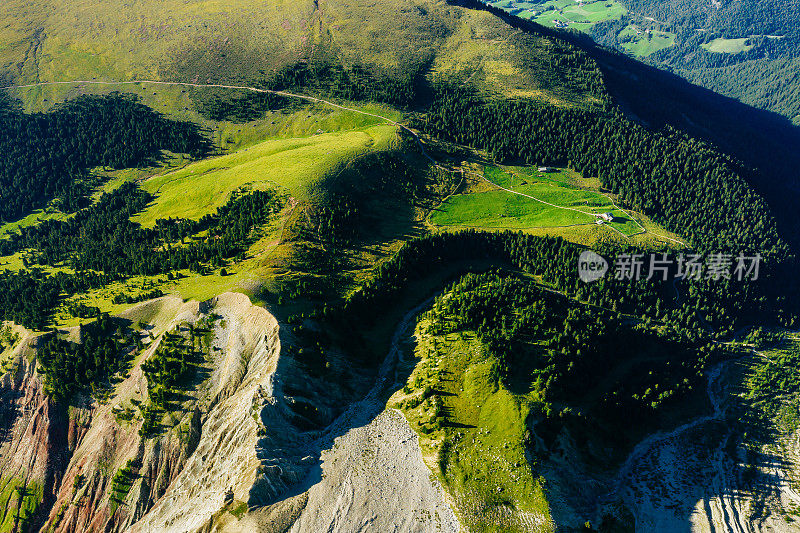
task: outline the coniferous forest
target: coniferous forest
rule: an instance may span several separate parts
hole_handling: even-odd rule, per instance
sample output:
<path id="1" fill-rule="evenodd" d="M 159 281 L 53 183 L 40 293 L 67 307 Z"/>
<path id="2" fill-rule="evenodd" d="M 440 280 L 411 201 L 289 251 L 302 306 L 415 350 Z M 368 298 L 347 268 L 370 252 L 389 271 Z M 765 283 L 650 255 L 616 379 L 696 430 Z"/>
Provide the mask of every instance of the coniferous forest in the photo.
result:
<path id="1" fill-rule="evenodd" d="M 741 176 L 736 162 L 704 143 L 673 130 L 655 133 L 626 119 L 618 114 L 608 115 L 587 111 L 545 107 L 533 102 L 517 101 L 486 102 L 468 89 L 454 86 L 441 86 L 431 109 L 420 126 L 432 135 L 487 150 L 499 162 L 569 166 L 588 176 L 597 176 L 604 187 L 618 194 L 623 204 L 649 215 L 672 231 L 687 236 L 695 247 L 702 250 L 734 250 L 757 251 L 783 259 L 789 250 L 778 234 L 774 219 L 765 201 L 755 193 Z"/>
<path id="2" fill-rule="evenodd" d="M 797 0 L 770 0 L 383 0 L 379 2 L 72 1 L 13 0 L 0 5 L 0 460 L 0 531 L 390 530 L 399 528 L 507 532 L 791 530 L 800 518 L 795 454 L 800 422 L 800 155 L 800 111 Z M 719 94 L 686 80 L 726 88 Z"/>
<path id="3" fill-rule="evenodd" d="M 58 208 L 70 213 L 87 205 L 86 195 L 94 188 L 89 170 L 99 166 L 117 169 L 154 164 L 164 150 L 199 157 L 209 153 L 211 145 L 194 124 L 171 121 L 127 95 L 113 94 L 100 97 L 85 96 L 59 106 L 51 113 L 26 114 L 16 111 L 13 106 L 0 100 L 0 221 L 12 221 L 24 216 L 34 209 L 45 207 L 52 199 L 59 199 Z"/>
<path id="4" fill-rule="evenodd" d="M 119 326 L 107 314 L 103 314 L 94 321 L 79 328 L 80 343 L 69 342 L 53 334 L 38 345 L 39 361 L 42 367 L 46 394 L 68 400 L 72 395 L 81 392 L 91 392 L 91 388 L 100 383 L 108 381 L 113 376 L 127 369 L 128 357 L 136 347 L 136 334 Z"/>
<path id="5" fill-rule="evenodd" d="M 58 303 L 62 294 L 71 295 L 134 275 L 164 274 L 188 268 L 201 274 L 205 269 L 222 266 L 229 260 L 245 252 L 259 228 L 283 205 L 283 198 L 272 190 L 235 193 L 229 201 L 215 212 L 196 221 L 179 219 L 158 219 L 155 228 L 145 229 L 130 220 L 130 216 L 138 212 L 148 204 L 151 198 L 134 183 L 126 183 L 115 191 L 105 195 L 96 203 L 64 221 L 46 221 L 39 225 L 27 228 L 7 239 L 0 241 L 0 255 L 9 255 L 25 249 L 24 261 L 32 268 L 26 271 L 0 273 L 0 319 L 14 321 L 33 329 L 41 329 L 48 323 L 49 315 Z M 37 265 L 61 265 L 73 268 L 76 274 L 60 272 L 53 275 L 46 275 Z M 192 237 L 203 231 L 204 237 Z"/>

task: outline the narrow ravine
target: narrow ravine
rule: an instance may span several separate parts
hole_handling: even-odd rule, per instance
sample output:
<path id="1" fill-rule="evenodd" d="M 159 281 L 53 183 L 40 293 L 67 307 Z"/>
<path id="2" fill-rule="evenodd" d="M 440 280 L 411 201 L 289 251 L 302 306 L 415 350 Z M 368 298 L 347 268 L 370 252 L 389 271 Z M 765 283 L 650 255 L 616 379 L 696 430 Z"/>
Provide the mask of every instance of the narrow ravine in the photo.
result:
<path id="1" fill-rule="evenodd" d="M 743 430 L 727 418 L 729 392 L 725 377 L 731 365 L 736 364 L 740 358 L 719 363 L 707 373 L 707 394 L 713 410 L 710 414 L 695 418 L 668 432 L 660 432 L 647 437 L 633 449 L 615 477 L 611 491 L 602 504 L 621 500 L 634 516 L 637 531 L 704 532 L 756 533 L 798 531 L 797 524 L 785 518 L 786 512 L 800 504 L 796 494 L 791 488 L 790 473 L 783 461 L 785 454 L 777 449 L 766 454 L 765 458 L 751 466 L 744 457 L 744 450 L 735 440 Z M 751 480 L 745 482 L 744 471 L 751 468 Z M 765 461 L 774 461 L 765 468 L 760 464 Z"/>

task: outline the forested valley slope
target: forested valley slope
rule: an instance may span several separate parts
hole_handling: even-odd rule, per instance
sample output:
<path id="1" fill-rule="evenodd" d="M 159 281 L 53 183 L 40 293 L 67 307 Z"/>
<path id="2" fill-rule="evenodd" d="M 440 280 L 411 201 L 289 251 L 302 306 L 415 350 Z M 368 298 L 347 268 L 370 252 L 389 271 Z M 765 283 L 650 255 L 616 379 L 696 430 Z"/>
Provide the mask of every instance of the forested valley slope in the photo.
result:
<path id="1" fill-rule="evenodd" d="M 5 84 L 0 111 L 0 531 L 620 531 L 797 530 L 798 329 L 796 129 L 791 123 L 698 87 L 573 34 L 555 31 L 478 2 L 322 0 L 315 2 L 93 2 L 13 0 L 0 6 L 0 77 Z M 590 284 L 579 279 L 579 257 L 589 248 L 609 263 L 609 275 Z M 687 276 L 680 269 L 694 256 L 728 263 L 730 275 Z M 621 256 L 640 257 L 641 279 L 615 273 Z M 743 258 L 758 258 L 759 272 L 738 278 L 732 270 Z"/>

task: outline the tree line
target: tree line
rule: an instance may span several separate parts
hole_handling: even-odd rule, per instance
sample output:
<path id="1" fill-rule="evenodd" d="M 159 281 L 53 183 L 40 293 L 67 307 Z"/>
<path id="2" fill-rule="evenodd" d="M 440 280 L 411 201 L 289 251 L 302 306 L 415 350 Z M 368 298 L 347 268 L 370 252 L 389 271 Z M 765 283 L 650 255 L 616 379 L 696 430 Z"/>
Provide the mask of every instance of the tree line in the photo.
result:
<path id="1" fill-rule="evenodd" d="M 76 393 L 94 392 L 98 386 L 111 380 L 113 376 L 126 370 L 129 362 L 129 357 L 137 347 L 138 341 L 135 332 L 125 330 L 107 314 L 103 314 L 89 324 L 79 326 L 79 343 L 74 343 L 63 339 L 54 333 L 37 345 L 37 359 L 43 380 L 45 394 L 67 402 Z"/>
<path id="2" fill-rule="evenodd" d="M 11 235 L 9 239 L 0 242 L 0 255 L 9 255 L 25 249 L 28 263 L 43 265 L 66 265 L 78 270 L 95 270 L 113 276 L 151 275 L 189 268 L 199 270 L 206 262 L 213 266 L 221 266 L 227 260 L 244 252 L 254 236 L 253 230 L 266 222 L 283 205 L 283 197 L 273 190 L 244 192 L 235 192 L 228 201 L 214 213 L 195 220 L 170 218 L 157 220 L 154 228 L 143 228 L 129 218 L 145 208 L 154 197 L 129 181 L 113 192 L 102 196 L 97 203 L 66 220 L 48 220 Z M 191 238 L 204 231 L 205 236 Z"/>
<path id="3" fill-rule="evenodd" d="M 622 320 L 613 312 L 581 304 L 545 291 L 532 280 L 511 272 L 496 270 L 477 274 L 467 274 L 449 286 L 436 299 L 426 315 L 427 333 L 439 336 L 474 330 L 490 355 L 497 358 L 501 376 L 509 390 L 534 394 L 541 402 L 540 408 L 545 418 L 558 418 L 582 409 L 599 426 L 612 435 L 619 428 L 624 434 L 632 423 L 652 423 L 652 416 L 669 404 L 686 397 L 692 390 L 703 386 L 708 365 L 725 355 L 707 334 L 692 339 L 671 328 L 655 328 Z M 588 396 L 595 397 L 594 401 L 588 405 L 580 400 Z M 644 352 L 648 353 L 645 360 L 636 364 Z"/>
<path id="4" fill-rule="evenodd" d="M 80 271 L 73 274 L 62 272 L 48 274 L 37 268 L 29 270 L 13 272 L 8 270 L 0 271 L 0 320 L 12 321 L 32 330 L 43 330 L 50 322 L 52 313 L 59 304 L 63 294 L 76 294 L 103 287 L 114 280 L 111 277 L 91 271 Z"/>
<path id="5" fill-rule="evenodd" d="M 137 101 L 136 97 L 115 93 L 107 96 L 83 96 L 57 107 L 50 113 L 25 114 L 0 101 L 0 221 L 11 221 L 24 216 L 32 210 L 45 207 L 52 199 L 59 198 L 58 207 L 67 213 L 84 207 L 93 184 L 90 169 L 100 166 L 118 169 L 150 164 L 161 157 L 161 149 L 200 157 L 211 151 L 211 144 L 195 124 L 170 120 Z"/>
<path id="6" fill-rule="evenodd" d="M 781 260 L 789 251 L 778 234 L 775 221 L 765 201 L 753 191 L 737 171 L 736 163 L 704 143 L 671 129 L 655 133 L 626 119 L 620 115 L 544 106 L 532 101 L 499 101 L 485 102 L 472 90 L 460 86 L 443 85 L 438 87 L 436 100 L 419 125 L 430 135 L 487 150 L 497 161 L 570 166 L 586 176 L 597 176 L 604 187 L 619 195 L 623 205 L 646 214 L 668 229 L 689 238 L 691 243 L 700 250 L 758 252 Z"/>
<path id="7" fill-rule="evenodd" d="M 275 191 L 238 191 L 217 211 L 198 220 L 174 219 L 158 220 L 154 228 L 143 228 L 129 219 L 146 206 L 152 197 L 133 183 L 126 183 L 116 190 L 103 196 L 93 205 L 62 221 L 49 220 L 23 230 L 0 242 L 0 255 L 9 255 L 24 249 L 24 260 L 30 270 L 13 272 L 7 270 L 0 272 L 0 318 L 14 321 L 32 329 L 44 329 L 63 295 L 67 296 L 102 287 L 113 281 L 136 275 L 154 275 L 188 268 L 200 273 L 242 255 L 257 236 L 257 229 L 282 207 L 284 198 Z M 62 272 L 47 275 L 40 265 L 67 266 L 74 270 L 74 274 Z"/>
<path id="8" fill-rule="evenodd" d="M 432 275 L 444 265 L 464 261 L 489 261 L 498 266 L 507 266 L 538 277 L 543 283 L 557 291 L 597 307 L 626 315 L 649 323 L 669 325 L 688 338 L 698 339 L 703 331 L 718 336 L 725 336 L 744 326 L 755 323 L 769 323 L 792 327 L 798 323 L 798 305 L 789 295 L 776 295 L 784 285 L 769 277 L 756 281 L 744 282 L 722 279 L 676 280 L 676 266 L 671 266 L 666 281 L 658 277 L 648 280 L 617 279 L 611 274 L 592 284 L 581 282 L 577 274 L 578 258 L 584 248 L 559 238 L 533 236 L 519 232 L 486 232 L 466 230 L 461 232 L 433 235 L 409 241 L 390 259 L 380 264 L 366 282 L 337 306 L 326 306 L 321 313 L 335 324 L 340 323 L 345 327 L 355 319 L 368 325 L 374 323 L 382 309 L 392 305 L 404 292 L 411 281 Z M 643 272 L 647 272 L 652 258 L 647 252 L 631 247 L 626 252 L 643 254 Z M 611 248 L 604 251 L 613 269 L 613 254 L 619 252 L 619 248 Z"/>

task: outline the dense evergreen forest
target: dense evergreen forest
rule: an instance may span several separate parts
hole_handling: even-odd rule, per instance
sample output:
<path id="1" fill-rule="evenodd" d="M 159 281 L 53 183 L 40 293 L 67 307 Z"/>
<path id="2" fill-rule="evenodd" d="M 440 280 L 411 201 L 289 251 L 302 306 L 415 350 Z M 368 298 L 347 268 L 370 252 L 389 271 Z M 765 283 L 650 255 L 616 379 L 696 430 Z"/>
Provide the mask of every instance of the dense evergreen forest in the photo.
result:
<path id="1" fill-rule="evenodd" d="M 34 268 L 28 271 L 13 272 L 6 270 L 0 271 L 0 320 L 9 320 L 33 330 L 42 330 L 48 325 L 53 310 L 58 306 L 62 294 L 76 294 L 102 287 L 113 281 L 111 277 L 93 272 L 78 272 L 71 274 L 60 272 L 50 275 L 45 273 L 40 269 Z"/>
<path id="2" fill-rule="evenodd" d="M 593 26 L 591 34 L 599 44 L 618 47 L 625 42 L 619 33 L 632 22 L 642 29 L 675 33 L 675 45 L 656 52 L 642 59 L 654 65 L 678 73 L 691 81 L 745 102 L 784 115 L 800 125 L 800 81 L 791 65 L 796 65 L 800 55 L 800 29 L 796 23 L 800 14 L 800 3 L 777 0 L 746 0 L 715 5 L 694 0 L 622 0 L 629 12 L 621 21 L 608 21 Z M 743 47 L 735 53 L 723 53 L 708 51 L 704 46 L 718 38 L 729 39 L 746 39 Z M 771 92 L 774 98 L 766 98 L 765 92 Z"/>
<path id="3" fill-rule="evenodd" d="M 193 124 L 169 120 L 127 95 L 114 94 L 100 97 L 84 96 L 59 106 L 51 113 L 27 114 L 18 112 L 7 102 L 0 101 L 0 222 L 15 220 L 56 198 L 60 199 L 58 207 L 67 213 L 86 205 L 86 196 L 93 184 L 89 170 L 98 166 L 120 169 L 150 164 L 159 158 L 163 149 L 198 157 L 210 152 L 211 144 Z"/>
<path id="4" fill-rule="evenodd" d="M 342 66 L 340 62 L 330 56 L 315 60 L 293 64 L 280 70 L 264 82 L 265 88 L 275 90 L 302 89 L 313 94 L 350 100 L 383 102 L 403 108 L 409 108 L 419 104 L 422 90 L 426 84 L 424 68 L 420 67 L 410 71 L 402 69 L 386 72 L 379 72 L 358 64 L 347 67 Z"/>
<path id="5" fill-rule="evenodd" d="M 534 392 L 541 401 L 543 414 L 560 426 L 565 421 L 559 419 L 569 414 L 589 419 L 611 436 L 618 428 L 626 432 L 630 424 L 652 424 L 654 415 L 669 404 L 686 396 L 695 388 L 701 388 L 708 365 L 723 356 L 725 351 L 707 336 L 689 337 L 671 328 L 652 328 L 622 320 L 614 313 L 597 306 L 583 305 L 545 291 L 531 279 L 503 271 L 494 271 L 478 274 L 468 274 L 450 286 L 438 297 L 425 317 L 428 321 L 427 333 L 440 336 L 463 331 L 475 331 L 492 356 L 498 358 L 501 377 L 511 391 Z M 593 402 L 583 403 L 581 398 L 594 397 Z M 648 356 L 642 360 L 643 350 Z"/>
<path id="6" fill-rule="evenodd" d="M 62 400 L 68 400 L 75 394 L 81 392 L 95 392 L 96 387 L 108 382 L 113 376 L 126 370 L 129 362 L 129 357 L 137 347 L 137 334 L 124 328 L 107 315 L 103 314 L 91 323 L 80 326 L 79 343 L 75 343 L 64 340 L 54 334 L 39 343 L 37 352 L 44 383 L 44 393 Z"/>
<path id="7" fill-rule="evenodd" d="M 647 214 L 670 230 L 687 237 L 699 250 L 760 252 L 779 261 L 788 254 L 787 246 L 778 235 L 775 222 L 765 201 L 753 192 L 746 181 L 740 177 L 736 163 L 706 144 L 672 130 L 655 133 L 616 114 L 611 116 L 584 111 L 542 106 L 534 102 L 518 101 L 485 102 L 467 88 L 453 86 L 439 86 L 434 104 L 420 126 L 431 135 L 484 149 L 497 161 L 569 166 L 588 176 L 597 176 L 605 187 L 618 194 L 624 205 Z"/>
<path id="8" fill-rule="evenodd" d="M 484 232 L 468 230 L 452 234 L 440 234 L 410 241 L 389 260 L 379 265 L 371 279 L 350 295 L 342 306 L 327 308 L 325 314 L 335 323 L 350 324 L 355 319 L 371 325 L 382 309 L 392 304 L 407 288 L 410 281 L 431 275 L 442 265 L 460 261 L 488 260 L 500 266 L 505 265 L 540 278 L 547 285 L 559 292 L 597 306 L 633 317 L 669 325 L 686 337 L 695 339 L 708 334 L 727 335 L 742 327 L 756 322 L 779 324 L 790 327 L 798 325 L 798 308 L 795 300 L 786 294 L 775 294 L 776 287 L 786 288 L 769 277 L 743 283 L 734 280 L 688 279 L 674 282 L 675 270 L 670 271 L 667 281 L 656 278 L 636 281 L 608 276 L 600 282 L 589 284 L 580 281 L 576 273 L 578 257 L 583 248 L 559 238 L 544 238 L 517 232 Z M 644 253 L 644 271 L 648 272 L 651 257 Z M 606 254 L 618 253 L 620 249 L 608 249 Z"/>
<path id="9" fill-rule="evenodd" d="M 347 67 L 332 56 L 324 56 L 307 61 L 301 61 L 287 66 L 273 73 L 263 72 L 257 83 L 262 89 L 296 92 L 328 98 L 339 98 L 351 101 L 373 101 L 385 103 L 404 109 L 415 107 L 426 99 L 428 86 L 423 68 L 410 71 L 401 69 L 391 72 L 382 72 L 357 64 Z M 295 100 L 276 95 L 247 91 L 213 90 L 205 88 L 193 91 L 192 96 L 196 109 L 205 116 L 214 120 L 225 120 L 240 123 L 262 118 L 269 111 L 297 107 L 303 104 Z"/>
<path id="10" fill-rule="evenodd" d="M 144 229 L 129 218 L 143 209 L 153 198 L 132 182 L 128 182 L 112 193 L 104 195 L 97 203 L 64 221 L 45 221 L 36 226 L 26 228 L 0 243 L 0 255 L 9 255 L 23 249 L 29 249 L 27 260 L 29 264 L 52 265 L 66 265 L 78 270 L 90 270 L 101 271 L 111 276 L 150 275 L 188 268 L 200 271 L 202 265 L 221 266 L 226 260 L 244 252 L 254 235 L 253 230 L 267 222 L 270 216 L 280 209 L 283 199 L 273 190 L 234 193 L 230 200 L 213 214 L 204 216 L 198 221 L 179 219 L 159 219 L 153 229 Z M 202 237 L 191 237 L 205 231 Z"/>
<path id="11" fill-rule="evenodd" d="M 261 118 L 269 111 L 287 108 L 294 105 L 298 105 L 296 101 L 269 94 L 242 90 L 218 89 L 203 88 L 192 92 L 192 100 L 197 111 L 204 116 L 216 121 L 228 121 L 238 123 L 243 123 Z"/>
<path id="12" fill-rule="evenodd" d="M 793 213 L 800 197 L 798 192 L 800 153 L 796 148 L 800 142 L 800 130 L 784 118 L 769 112 L 759 110 L 691 84 L 667 71 L 652 67 L 596 44 L 584 33 L 548 28 L 513 15 L 478 0 L 447 0 L 472 9 L 486 10 L 524 32 L 568 43 L 590 59 L 582 62 L 581 71 L 590 72 L 593 67 L 608 94 L 605 101 L 607 111 L 620 110 L 634 122 L 647 124 L 650 130 L 660 131 L 671 127 L 685 133 L 694 139 L 703 140 L 743 163 L 736 166 L 736 171 L 756 192 L 767 200 L 778 223 L 781 237 L 800 251 L 800 223 Z M 771 57 L 734 63 L 727 67 L 710 68 L 706 77 L 715 80 L 716 86 L 708 86 L 716 90 L 727 84 L 747 91 L 762 102 L 799 105 L 796 70 L 792 68 L 800 59 L 796 57 Z M 697 56 L 694 52 L 686 51 L 686 61 L 673 69 L 693 82 L 702 69 L 692 69 L 690 59 Z M 713 57 L 742 57 L 738 54 L 713 54 Z M 730 77 L 719 76 L 718 69 L 728 69 Z M 754 101 L 744 100 L 751 105 L 757 105 Z"/>

